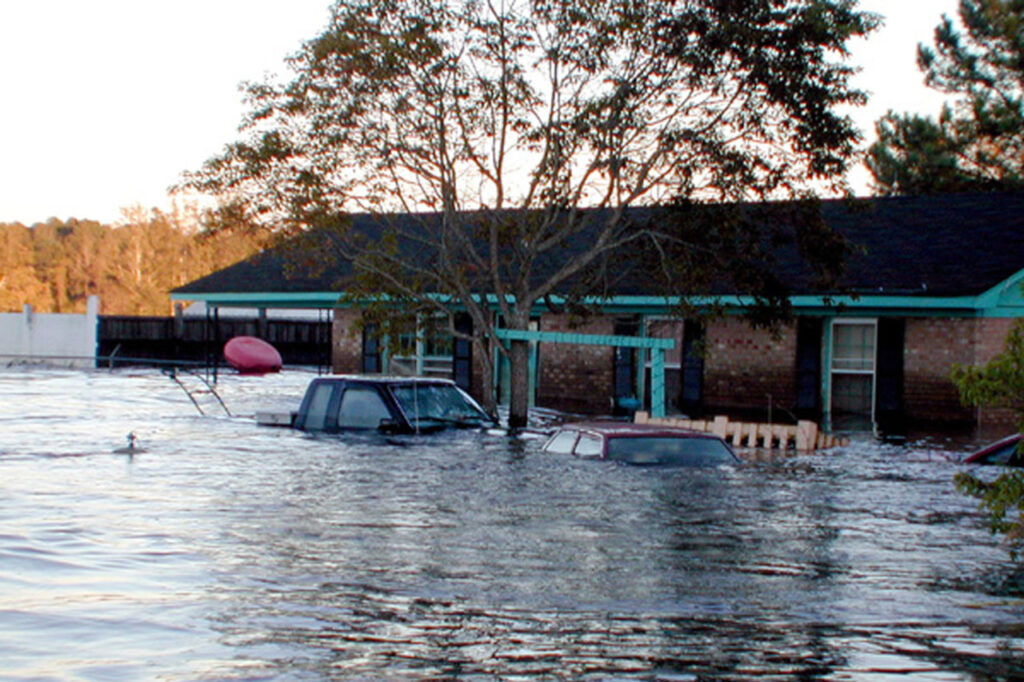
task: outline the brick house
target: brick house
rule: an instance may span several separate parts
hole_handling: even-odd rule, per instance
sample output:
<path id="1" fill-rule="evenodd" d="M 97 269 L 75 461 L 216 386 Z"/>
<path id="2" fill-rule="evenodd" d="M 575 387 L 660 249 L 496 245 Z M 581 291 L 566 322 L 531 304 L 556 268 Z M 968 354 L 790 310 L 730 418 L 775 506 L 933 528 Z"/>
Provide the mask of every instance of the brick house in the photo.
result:
<path id="1" fill-rule="evenodd" d="M 848 262 L 841 291 L 812 291 L 797 278 L 789 284 L 795 321 L 773 332 L 752 328 L 742 316 L 745 300 L 724 294 L 716 300 L 729 311 L 724 316 L 701 320 L 674 317 L 678 302 L 633 287 L 602 300 L 602 313 L 573 328 L 567 315 L 536 310 L 536 331 L 676 339 L 676 349 L 666 352 L 665 405 L 668 412 L 772 415 L 777 420 L 799 417 L 815 418 L 837 427 L 897 429 L 908 422 L 963 422 L 1007 418 L 999 411 L 978 412 L 962 407 L 949 376 L 953 364 L 981 364 L 1000 351 L 1012 321 L 1024 315 L 1024 192 L 996 194 L 882 198 L 854 202 L 826 201 L 821 208 L 826 222 L 860 249 Z M 374 338 L 352 334 L 360 309 L 340 306 L 332 273 L 310 279 L 288 278 L 280 255 L 267 252 L 174 290 L 174 300 L 201 300 L 211 307 L 328 308 L 334 309 L 333 368 L 336 372 L 410 372 L 451 376 L 472 391 L 480 386 L 481 363 L 472 361 L 466 342 L 410 342 L 407 352 L 388 358 Z M 532 403 L 538 406 L 583 413 L 609 413 L 628 400 L 650 405 L 650 353 L 644 349 L 541 342 L 533 345 L 531 368 Z M 495 376 L 499 402 L 508 385 L 499 362 Z"/>

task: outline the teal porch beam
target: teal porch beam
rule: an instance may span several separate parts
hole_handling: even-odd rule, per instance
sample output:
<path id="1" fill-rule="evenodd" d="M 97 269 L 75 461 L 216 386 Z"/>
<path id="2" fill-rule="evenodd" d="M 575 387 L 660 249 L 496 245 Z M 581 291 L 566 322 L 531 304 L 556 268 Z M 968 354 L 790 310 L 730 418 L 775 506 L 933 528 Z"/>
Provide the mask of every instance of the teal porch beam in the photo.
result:
<path id="1" fill-rule="evenodd" d="M 526 330 L 498 329 L 494 334 L 500 339 L 574 344 L 581 345 L 597 345 L 636 348 L 669 350 L 675 348 L 675 339 L 644 337 L 600 335 L 559 332 L 546 332 Z"/>
<path id="2" fill-rule="evenodd" d="M 606 335 L 596 335 L 560 332 L 547 332 L 526 330 L 497 329 L 494 334 L 499 339 L 535 342 L 564 343 L 582 345 L 596 345 L 647 349 L 651 350 L 651 417 L 665 417 L 665 372 L 664 352 L 674 348 L 676 344 L 675 339 Z"/>
<path id="3" fill-rule="evenodd" d="M 1023 306 L 1020 285 L 1024 277 L 1023 271 L 980 295 L 946 296 L 872 294 L 824 296 L 818 295 L 794 295 L 789 299 L 796 312 L 816 314 L 834 314 L 839 311 L 846 315 L 908 314 L 918 316 L 932 315 L 1018 317 Z M 342 300 L 342 291 L 316 291 L 312 292 L 235 292 L 171 293 L 171 299 L 177 301 L 204 301 L 212 306 L 228 307 L 307 308 L 347 308 L 357 306 L 356 302 Z M 656 312 L 663 313 L 676 309 L 681 303 L 680 297 L 650 296 L 615 296 L 606 298 L 590 297 L 584 299 L 584 303 L 602 308 L 606 311 Z M 697 307 L 718 305 L 734 311 L 742 310 L 754 303 L 754 298 L 738 296 L 705 296 L 688 298 L 688 304 Z M 495 307 L 498 299 L 491 294 L 480 298 Z M 557 305 L 565 303 L 561 297 L 552 296 L 551 301 Z M 446 300 L 451 297 L 436 295 L 437 299 Z"/>

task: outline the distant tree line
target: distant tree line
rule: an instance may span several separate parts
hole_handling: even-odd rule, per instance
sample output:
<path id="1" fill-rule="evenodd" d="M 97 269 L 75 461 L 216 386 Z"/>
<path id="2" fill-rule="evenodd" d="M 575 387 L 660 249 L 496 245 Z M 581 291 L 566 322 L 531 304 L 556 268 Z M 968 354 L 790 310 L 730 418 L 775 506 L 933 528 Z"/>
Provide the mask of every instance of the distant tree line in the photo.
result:
<path id="1" fill-rule="evenodd" d="M 165 212 L 136 209 L 125 213 L 124 221 L 114 226 L 78 219 L 59 220 L 55 218 L 29 226 L 18 223 L 0 223 L 0 312 L 20 311 L 27 302 L 38 312 L 85 312 L 87 297 L 94 294 L 101 298 L 101 311 L 105 314 L 140 315 L 166 315 L 170 312 L 169 290 L 245 258 L 259 248 L 260 238 L 251 231 L 241 230 L 208 229 L 193 213 L 181 211 Z"/>

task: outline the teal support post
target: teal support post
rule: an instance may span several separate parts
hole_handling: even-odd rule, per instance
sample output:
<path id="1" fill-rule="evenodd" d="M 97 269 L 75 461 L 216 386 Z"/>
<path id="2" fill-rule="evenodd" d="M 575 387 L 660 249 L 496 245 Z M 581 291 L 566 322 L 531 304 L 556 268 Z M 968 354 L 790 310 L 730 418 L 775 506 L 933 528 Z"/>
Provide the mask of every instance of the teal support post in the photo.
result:
<path id="1" fill-rule="evenodd" d="M 651 417 L 665 417 L 665 407 L 664 352 L 674 348 L 676 343 L 674 339 L 646 337 L 591 335 L 575 333 L 498 329 L 494 335 L 501 339 L 512 340 L 524 340 L 534 342 L 563 343 L 583 345 L 599 345 L 646 349 L 651 350 Z"/>
<path id="2" fill-rule="evenodd" d="M 651 351 L 651 416 L 658 418 L 665 416 L 665 384 L 664 373 L 665 369 L 664 352 L 663 348 L 653 348 Z"/>
<path id="3" fill-rule="evenodd" d="M 821 369 L 821 386 L 823 405 L 822 424 L 823 430 L 827 433 L 832 433 L 831 418 L 833 339 L 833 326 L 834 318 L 825 318 L 824 325 L 824 337 L 822 346 Z"/>

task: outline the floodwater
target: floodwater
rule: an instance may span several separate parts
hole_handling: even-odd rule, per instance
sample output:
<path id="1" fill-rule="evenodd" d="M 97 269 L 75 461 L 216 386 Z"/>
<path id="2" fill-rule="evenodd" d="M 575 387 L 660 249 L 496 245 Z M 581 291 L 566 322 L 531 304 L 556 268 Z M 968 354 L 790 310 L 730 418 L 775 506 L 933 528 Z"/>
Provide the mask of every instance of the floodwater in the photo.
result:
<path id="1" fill-rule="evenodd" d="M 254 426 L 254 410 L 297 405 L 311 374 L 292 372 L 260 378 L 222 375 L 217 389 L 235 416 L 226 416 L 209 394 L 198 394 L 203 417 L 178 385 L 157 370 L 84 371 L 10 368 L 0 371 L 0 680 L 90 680 L 581 679 L 585 680 L 846 679 L 994 680 L 1024 676 L 1024 607 L 1019 574 L 975 507 L 952 487 L 955 466 L 927 442 L 897 448 L 866 441 L 826 454 L 753 459 L 739 468 L 706 470 L 632 468 L 541 454 L 539 436 L 461 433 L 387 445 L 372 439 L 313 438 L 295 431 Z M 115 453 L 131 431 L 139 437 L 134 455 Z"/>

